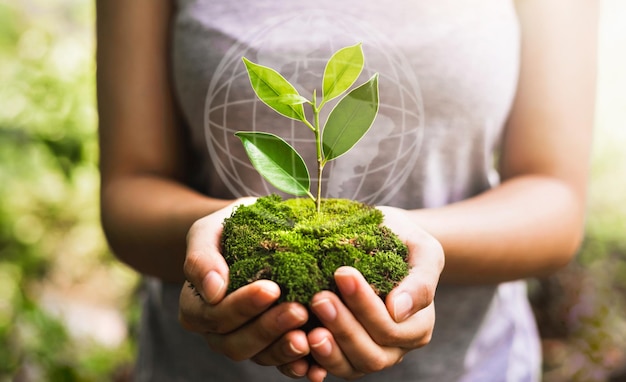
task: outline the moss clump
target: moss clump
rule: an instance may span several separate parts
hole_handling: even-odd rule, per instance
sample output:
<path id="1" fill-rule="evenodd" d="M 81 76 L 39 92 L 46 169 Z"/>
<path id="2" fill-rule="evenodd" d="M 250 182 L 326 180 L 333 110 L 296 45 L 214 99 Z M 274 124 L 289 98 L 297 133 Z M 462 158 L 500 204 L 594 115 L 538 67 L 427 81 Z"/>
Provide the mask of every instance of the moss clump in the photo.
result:
<path id="1" fill-rule="evenodd" d="M 354 267 L 359 270 L 382 299 L 408 274 L 407 247 L 387 228 L 382 226 L 383 216 L 378 209 L 353 201 L 341 199 L 327 199 L 322 201 L 322 214 L 317 214 L 314 202 L 308 199 L 296 199 L 282 200 L 278 195 L 260 197 L 254 205 L 239 206 L 225 222 L 222 237 L 223 254 L 230 267 L 229 292 L 260 279 L 274 280 L 280 287 L 282 292 L 279 302 L 292 301 L 308 304 L 315 293 L 326 289 L 338 292 L 332 276 L 338 267 L 345 265 Z"/>

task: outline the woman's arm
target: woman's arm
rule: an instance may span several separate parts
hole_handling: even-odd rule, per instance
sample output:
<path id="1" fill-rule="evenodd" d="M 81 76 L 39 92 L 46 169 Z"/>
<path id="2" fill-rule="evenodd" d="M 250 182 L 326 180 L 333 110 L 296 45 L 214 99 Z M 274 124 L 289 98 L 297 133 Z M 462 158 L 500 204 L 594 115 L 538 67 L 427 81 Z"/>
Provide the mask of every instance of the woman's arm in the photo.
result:
<path id="1" fill-rule="evenodd" d="M 442 275 L 442 281 L 456 283 L 489 283 L 549 274 L 568 262 L 577 249 L 582 237 L 595 101 L 596 43 L 598 6 L 596 0 L 517 0 L 517 6 L 522 32 L 522 55 L 519 88 L 506 129 L 500 161 L 502 184 L 479 196 L 441 208 L 411 211 L 415 221 L 442 242 L 446 256 L 446 268 Z"/>
<path id="2" fill-rule="evenodd" d="M 230 201 L 208 198 L 185 186 L 185 139 L 176 117 L 169 76 L 169 26 L 172 9 L 170 0 L 102 0 L 97 3 L 98 25 L 98 99 L 99 103 L 102 188 L 102 221 L 109 241 L 117 256 L 143 274 L 153 275 L 167 281 L 180 281 L 182 289 L 180 302 L 182 323 L 186 328 L 203 333 L 209 345 L 216 351 L 238 360 L 256 356 L 279 365 L 299 359 L 308 349 L 304 332 L 294 330 L 307 322 L 308 314 L 304 307 L 295 303 L 273 306 L 280 294 L 280 288 L 272 281 L 262 280 L 244 287 L 224 298 L 229 270 L 218 248 L 222 221 L 230 212 L 234 204 Z M 209 303 L 199 298 L 187 285 L 182 286 L 185 271 Z M 277 348 L 287 342 L 293 343 L 299 352 Z M 246 202 L 241 198 L 237 204 Z"/>
<path id="3" fill-rule="evenodd" d="M 547 274 L 566 264 L 577 248 L 582 237 L 594 107 L 597 5 L 595 0 L 519 0 L 517 4 L 523 37 L 520 86 L 506 130 L 500 162 L 502 185 L 476 197 L 441 208 L 409 211 L 408 218 L 432 234 L 442 244 L 446 257 L 441 281 L 451 283 L 491 283 Z M 398 325 L 371 324 L 387 315 L 368 306 L 368 298 L 357 296 L 346 301 L 352 312 L 359 312 L 358 321 L 345 311 L 340 315 L 329 315 L 326 309 L 319 309 L 316 303 L 324 294 L 315 295 L 312 309 L 328 329 L 319 328 L 308 335 L 312 355 L 329 373 L 349 378 L 375 370 L 407 349 L 396 345 L 408 342 L 411 337 L 403 337 L 391 347 L 383 346 L 400 332 Z M 420 302 L 430 301 L 432 295 L 424 285 L 406 280 L 386 300 L 388 313 L 401 325 L 410 321 L 418 322 L 427 311 L 416 297 L 421 295 L 429 297 Z M 398 298 L 403 288 L 412 296 L 413 301 Z M 402 223 L 402 215 L 397 215 L 399 224 L 395 227 L 410 227 L 409 222 Z M 365 282 L 354 279 L 352 283 L 366 289 Z M 340 300 L 329 300 L 338 308 L 344 309 Z M 340 289 L 343 283 L 336 277 Z M 368 335 L 354 336 L 365 331 Z"/>
<path id="4" fill-rule="evenodd" d="M 97 2 L 97 80 L 100 126 L 101 206 L 103 226 L 112 249 L 119 258 L 143 274 L 152 275 L 168 281 L 182 281 L 185 252 L 185 235 L 194 221 L 232 202 L 208 198 L 185 186 L 185 138 L 177 121 L 169 75 L 169 26 L 173 2 L 165 0 L 103 0 Z"/>

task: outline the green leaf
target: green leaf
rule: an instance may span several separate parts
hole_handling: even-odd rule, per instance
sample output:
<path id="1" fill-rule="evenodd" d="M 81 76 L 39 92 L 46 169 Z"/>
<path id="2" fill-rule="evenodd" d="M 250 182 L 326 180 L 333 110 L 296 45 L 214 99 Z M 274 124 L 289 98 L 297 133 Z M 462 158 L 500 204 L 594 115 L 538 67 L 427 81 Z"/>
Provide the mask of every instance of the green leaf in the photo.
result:
<path id="1" fill-rule="evenodd" d="M 361 44 L 359 44 L 341 49 L 335 53 L 329 60 L 326 66 L 323 77 L 323 102 L 327 102 L 337 97 L 347 90 L 358 78 L 364 66 L 364 58 Z"/>
<path id="2" fill-rule="evenodd" d="M 378 74 L 375 74 L 371 79 L 362 85 L 354 89 L 343 98 L 339 102 L 331 112 L 329 116 L 323 131 L 322 144 L 325 161 L 330 161 L 344 154 L 354 146 L 365 134 L 368 131 L 377 115 L 379 105 L 378 90 Z"/>
<path id="3" fill-rule="evenodd" d="M 243 60 L 253 89 L 261 101 L 280 114 L 292 119 L 303 121 L 305 120 L 304 109 L 302 105 L 302 101 L 307 102 L 305 98 L 301 97 L 297 91 L 283 76 L 273 69 L 252 62 L 244 57 Z M 292 102 L 296 98 L 298 102 Z"/>
<path id="4" fill-rule="evenodd" d="M 303 97 L 298 94 L 285 94 L 278 97 L 277 100 L 279 102 L 286 105 L 296 105 L 300 104 L 309 103 L 310 101 L 304 97 Z"/>
<path id="5" fill-rule="evenodd" d="M 241 140 L 252 164 L 259 173 L 270 183 L 280 190 L 292 195 L 299 196 L 308 196 L 313 197 L 310 193 L 310 178 L 308 170 L 304 161 L 294 148 L 281 138 L 273 134 L 262 132 L 238 132 L 234 134 L 241 139 Z"/>

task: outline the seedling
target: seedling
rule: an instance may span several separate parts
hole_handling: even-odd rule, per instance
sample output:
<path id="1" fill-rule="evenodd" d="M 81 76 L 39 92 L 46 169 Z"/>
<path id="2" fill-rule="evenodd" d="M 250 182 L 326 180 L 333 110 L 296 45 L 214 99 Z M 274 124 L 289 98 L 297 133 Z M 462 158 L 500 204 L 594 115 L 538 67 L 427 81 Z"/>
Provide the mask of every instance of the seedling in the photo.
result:
<path id="1" fill-rule="evenodd" d="M 362 72 L 364 65 L 364 57 L 361 43 L 338 50 L 333 54 L 327 63 L 323 75 L 321 100 L 317 98 L 317 91 L 313 90 L 311 101 L 301 96 L 293 85 L 274 69 L 254 63 L 244 57 L 243 59 L 253 90 L 261 101 L 278 113 L 288 118 L 302 122 L 304 126 L 311 130 L 315 137 L 317 161 L 317 190 L 315 196 L 311 191 L 311 177 L 303 158 L 290 144 L 278 136 L 267 132 L 243 131 L 235 133 L 241 140 L 253 166 L 267 181 L 283 192 L 296 196 L 308 196 L 315 202 L 317 213 L 321 211 L 322 173 L 326 164 L 348 152 L 367 132 L 373 124 L 379 109 L 378 84 L 378 74 L 374 74 L 367 82 L 350 90 Z M 323 126 L 320 121 L 320 112 L 331 100 L 342 97 L 331 111 Z M 311 107 L 312 121 L 307 120 L 304 105 Z"/>
<path id="2" fill-rule="evenodd" d="M 322 172 L 327 163 L 347 153 L 369 130 L 378 113 L 379 103 L 377 73 L 360 86 L 353 87 L 365 66 L 361 44 L 356 44 L 339 50 L 331 56 L 324 70 L 320 97 L 313 91 L 311 101 L 301 96 L 292 84 L 276 71 L 243 58 L 252 87 L 259 99 L 279 114 L 300 122 L 314 134 L 317 159 L 317 191 L 315 195 L 311 192 L 311 179 L 305 162 L 300 154 L 282 138 L 266 132 L 237 132 L 254 167 L 270 183 L 280 190 L 298 197 L 283 201 L 278 195 L 263 196 L 251 205 L 240 206 L 224 222 L 221 244 L 224 257 L 230 269 L 229 292 L 260 279 L 270 279 L 281 287 L 280 302 L 293 300 L 307 305 L 315 293 L 327 289 L 339 294 L 334 278 L 335 269 L 344 265 L 351 266 L 361 272 L 374 291 L 383 299 L 408 273 L 408 247 L 383 224 L 383 213 L 372 206 L 345 199 L 322 199 Z M 334 106 L 323 124 L 320 120 L 321 110 L 334 100 Z M 316 326 L 316 322 L 309 322 L 308 328 Z M 323 204 L 324 214 L 320 213 Z"/>

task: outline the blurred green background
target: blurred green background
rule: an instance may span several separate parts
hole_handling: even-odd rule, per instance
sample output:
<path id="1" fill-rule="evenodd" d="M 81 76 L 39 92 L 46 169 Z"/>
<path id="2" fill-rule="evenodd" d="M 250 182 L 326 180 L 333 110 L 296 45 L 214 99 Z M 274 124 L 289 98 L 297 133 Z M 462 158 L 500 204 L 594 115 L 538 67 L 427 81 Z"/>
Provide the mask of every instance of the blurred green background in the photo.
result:
<path id="1" fill-rule="evenodd" d="M 97 122 L 95 105 L 94 8 L 91 0 L 0 0 L 0 381 L 126 381 L 131 373 L 139 311 L 137 305 L 138 278 L 133 272 L 116 261 L 107 249 L 98 221 Z M 577 260 L 553 277 L 531 282 L 530 292 L 544 340 L 544 381 L 626 381 L 626 125 L 626 0 L 603 0 L 600 41 L 598 102 L 587 235 Z"/>

